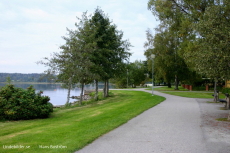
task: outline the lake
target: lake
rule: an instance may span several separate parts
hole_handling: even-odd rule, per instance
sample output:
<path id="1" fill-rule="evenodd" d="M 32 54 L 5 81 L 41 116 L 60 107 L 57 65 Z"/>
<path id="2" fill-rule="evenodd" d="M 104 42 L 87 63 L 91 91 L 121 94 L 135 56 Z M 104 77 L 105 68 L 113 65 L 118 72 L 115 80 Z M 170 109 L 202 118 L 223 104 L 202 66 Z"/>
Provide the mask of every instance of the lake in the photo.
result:
<path id="1" fill-rule="evenodd" d="M 54 105 L 63 105 L 66 103 L 67 99 L 67 92 L 68 90 L 61 87 L 61 84 L 57 83 L 46 83 L 42 84 L 34 83 L 27 84 L 29 83 L 11 83 L 13 84 L 17 87 L 25 89 L 31 85 L 36 89 L 36 92 L 43 91 L 43 95 L 45 96 L 49 96 L 50 98 L 50 102 Z M 80 94 L 81 89 L 77 87 L 76 87 L 70 91 L 70 96 L 79 96 Z M 85 86 L 84 90 L 91 90 L 95 89 L 95 85 L 91 84 Z M 99 84 L 99 89 L 103 89 L 103 85 Z M 76 99 L 71 99 L 70 97 L 70 102 L 76 101 Z M 5 83 L 0 83 L 0 87 L 5 85 Z M 112 85 L 109 86 L 110 90 L 111 89 L 115 87 Z"/>

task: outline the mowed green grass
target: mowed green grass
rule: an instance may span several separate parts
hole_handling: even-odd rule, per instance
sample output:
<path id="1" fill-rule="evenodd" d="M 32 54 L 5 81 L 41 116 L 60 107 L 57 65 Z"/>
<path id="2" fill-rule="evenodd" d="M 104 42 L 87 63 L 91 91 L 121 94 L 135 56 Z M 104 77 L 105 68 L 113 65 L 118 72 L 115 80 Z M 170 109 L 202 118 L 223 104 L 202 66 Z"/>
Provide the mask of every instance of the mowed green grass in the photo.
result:
<path id="1" fill-rule="evenodd" d="M 169 88 L 166 86 L 162 86 L 160 87 L 154 88 L 154 90 L 159 91 L 176 91 L 174 90 L 175 86 L 173 86 L 170 88 Z M 189 90 L 184 88 L 180 86 L 178 87 L 179 91 L 189 91 Z M 151 89 L 150 89 L 148 90 L 153 90 Z"/>
<path id="2" fill-rule="evenodd" d="M 139 91 L 127 91 L 122 90 L 118 91 L 112 91 L 114 95 L 106 99 L 90 105 L 82 107 L 77 107 L 66 109 L 56 109 L 49 119 L 41 119 L 22 121 L 0 122 L 0 153 L 17 153 L 24 152 L 22 153 L 49 152 L 55 153 L 57 152 L 64 153 L 69 152 L 73 152 L 82 148 L 97 138 L 119 126 L 148 109 L 156 105 L 165 100 L 165 97 L 156 96 L 152 96 L 148 93 Z M 5 148 L 11 146 L 19 147 L 16 149 Z"/>
<path id="3" fill-rule="evenodd" d="M 212 94 L 214 93 L 202 92 L 197 92 L 193 91 L 195 92 L 187 91 L 189 92 L 185 91 L 162 91 L 160 92 L 164 93 L 177 96 L 192 98 L 205 98 L 209 99 L 213 98 Z M 224 98 L 224 94 L 223 96 L 221 93 L 220 98 Z"/>
<path id="4" fill-rule="evenodd" d="M 211 95 L 215 94 L 213 92 L 199 91 L 189 91 L 186 89 L 180 86 L 179 85 L 179 90 L 174 90 L 174 87 L 170 88 L 169 88 L 165 86 L 157 88 L 154 88 L 154 90 L 164 93 L 172 95 L 184 97 L 191 98 L 204 98 L 211 99 L 214 97 Z M 219 97 L 220 99 L 224 99 L 225 97 L 225 95 L 221 93 L 220 92 Z"/>

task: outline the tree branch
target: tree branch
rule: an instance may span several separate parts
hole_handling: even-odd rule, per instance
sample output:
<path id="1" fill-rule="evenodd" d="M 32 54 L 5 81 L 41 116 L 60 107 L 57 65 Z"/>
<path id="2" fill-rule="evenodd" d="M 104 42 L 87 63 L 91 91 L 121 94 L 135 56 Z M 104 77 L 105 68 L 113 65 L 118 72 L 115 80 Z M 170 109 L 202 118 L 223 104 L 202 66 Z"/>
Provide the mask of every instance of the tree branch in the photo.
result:
<path id="1" fill-rule="evenodd" d="M 182 7 L 174 0 L 169 0 L 172 1 L 176 6 L 177 7 L 183 12 L 189 15 L 189 13 Z"/>

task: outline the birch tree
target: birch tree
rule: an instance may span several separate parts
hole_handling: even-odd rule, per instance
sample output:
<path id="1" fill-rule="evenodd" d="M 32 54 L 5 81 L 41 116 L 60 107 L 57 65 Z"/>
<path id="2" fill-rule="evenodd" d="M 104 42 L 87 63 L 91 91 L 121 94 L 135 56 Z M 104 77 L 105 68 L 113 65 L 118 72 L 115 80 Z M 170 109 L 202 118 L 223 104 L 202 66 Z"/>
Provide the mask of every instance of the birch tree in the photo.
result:
<path id="1" fill-rule="evenodd" d="M 86 13 L 83 13 L 82 18 L 77 18 L 78 20 L 75 25 L 77 30 L 71 30 L 67 28 L 67 32 L 68 32 L 67 36 L 64 36 L 65 44 L 60 47 L 61 51 L 53 54 L 50 58 L 45 58 L 45 61 L 41 61 L 40 63 L 44 64 L 49 67 L 48 72 L 52 72 L 57 74 L 59 82 L 67 83 L 68 89 L 67 100 L 66 105 L 69 105 L 70 91 L 72 85 L 79 83 L 81 84 L 81 91 L 79 103 L 81 106 L 83 98 L 84 85 L 93 81 L 93 80 L 96 75 L 91 72 L 90 69 L 94 64 L 90 61 L 90 56 L 91 56 L 96 47 L 96 43 L 94 43 L 95 39 L 95 29 L 90 26 L 89 22 L 89 18 Z"/>

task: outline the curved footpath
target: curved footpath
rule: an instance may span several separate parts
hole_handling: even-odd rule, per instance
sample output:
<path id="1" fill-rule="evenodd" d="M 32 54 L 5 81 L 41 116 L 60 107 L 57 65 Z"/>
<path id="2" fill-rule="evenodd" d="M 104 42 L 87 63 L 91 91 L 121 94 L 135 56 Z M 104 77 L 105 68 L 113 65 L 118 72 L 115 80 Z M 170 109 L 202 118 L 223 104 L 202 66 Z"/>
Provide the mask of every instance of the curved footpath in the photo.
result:
<path id="1" fill-rule="evenodd" d="M 210 118 L 209 115 L 217 113 L 219 118 L 226 116 L 227 110 L 223 113 L 223 110 L 217 109 L 223 105 L 219 104 L 214 104 L 206 103 L 207 99 L 197 99 L 174 96 L 154 91 L 155 94 L 165 97 L 167 99 L 158 105 L 148 110 L 119 127 L 108 133 L 102 136 L 89 145 L 78 151 L 75 153 L 213 153 L 230 153 L 230 122 L 225 122 L 225 123 L 215 120 L 215 115 Z M 140 90 L 151 93 L 151 91 L 140 89 L 135 90 Z M 221 128 L 218 127 L 220 124 Z"/>

